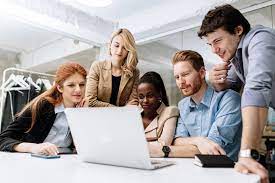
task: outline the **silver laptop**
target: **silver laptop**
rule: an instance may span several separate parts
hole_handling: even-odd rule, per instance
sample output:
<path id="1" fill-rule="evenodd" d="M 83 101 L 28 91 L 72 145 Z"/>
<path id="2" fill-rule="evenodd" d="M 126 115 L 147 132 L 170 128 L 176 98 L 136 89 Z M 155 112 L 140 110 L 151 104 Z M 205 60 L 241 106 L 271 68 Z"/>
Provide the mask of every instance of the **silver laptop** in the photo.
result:
<path id="1" fill-rule="evenodd" d="M 174 162 L 162 160 L 155 160 L 151 161 L 142 123 L 142 119 L 138 107 L 132 106 L 128 107 L 111 107 L 89 108 L 67 108 L 65 111 L 76 149 L 81 160 L 87 162 L 120 166 L 144 169 L 155 169 L 174 164 Z"/>

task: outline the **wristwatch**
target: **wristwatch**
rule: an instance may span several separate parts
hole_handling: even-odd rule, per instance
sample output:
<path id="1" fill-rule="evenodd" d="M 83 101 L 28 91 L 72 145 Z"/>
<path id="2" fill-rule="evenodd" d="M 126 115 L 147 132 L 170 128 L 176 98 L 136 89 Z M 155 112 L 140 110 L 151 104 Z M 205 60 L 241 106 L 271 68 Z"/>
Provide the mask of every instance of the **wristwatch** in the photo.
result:
<path id="1" fill-rule="evenodd" d="M 171 150 L 169 146 L 164 146 L 163 145 L 162 150 L 164 154 L 164 157 L 167 158 L 168 157 Z"/>
<path id="2" fill-rule="evenodd" d="M 239 157 L 249 158 L 253 158 L 254 160 L 259 161 L 260 157 L 260 155 L 258 151 L 254 149 L 246 149 L 244 150 L 240 150 Z"/>

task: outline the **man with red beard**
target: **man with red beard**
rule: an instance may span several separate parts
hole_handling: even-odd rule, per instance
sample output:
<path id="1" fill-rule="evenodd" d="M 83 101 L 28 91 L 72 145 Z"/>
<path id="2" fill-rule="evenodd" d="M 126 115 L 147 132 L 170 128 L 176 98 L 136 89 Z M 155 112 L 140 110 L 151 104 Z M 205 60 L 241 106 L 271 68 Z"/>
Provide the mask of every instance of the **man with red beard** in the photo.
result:
<path id="1" fill-rule="evenodd" d="M 236 92 L 232 90 L 226 90 L 221 92 L 217 92 L 205 82 L 205 69 L 203 59 L 201 55 L 194 51 L 188 50 L 180 51 L 175 54 L 172 61 L 175 79 L 178 87 L 185 97 L 177 104 L 180 111 L 180 116 L 178 120 L 175 137 L 174 144 L 176 146 L 194 145 L 198 149 L 201 154 L 225 154 L 234 161 L 237 161 L 239 151 L 240 147 L 242 126 L 241 119 L 240 101 L 241 103 L 240 95 Z M 174 153 L 175 156 L 180 156 L 180 153 Z"/>

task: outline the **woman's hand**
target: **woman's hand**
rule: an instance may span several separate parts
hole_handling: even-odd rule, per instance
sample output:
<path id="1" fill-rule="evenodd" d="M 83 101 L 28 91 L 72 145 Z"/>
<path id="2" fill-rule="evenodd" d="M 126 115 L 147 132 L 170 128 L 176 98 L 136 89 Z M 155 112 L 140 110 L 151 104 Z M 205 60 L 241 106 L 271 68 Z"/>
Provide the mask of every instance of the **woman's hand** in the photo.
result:
<path id="1" fill-rule="evenodd" d="M 148 146 L 148 147 L 151 159 L 152 158 L 157 158 L 164 157 L 164 154 L 162 150 L 163 145 L 162 147 L 159 143 L 150 143 L 149 141 Z"/>
<path id="2" fill-rule="evenodd" d="M 127 101 L 129 102 L 125 105 L 134 105 L 138 106 L 139 104 L 139 103 L 138 99 L 134 99 L 130 101 Z"/>
<path id="3" fill-rule="evenodd" d="M 76 107 L 89 107 L 89 98 L 85 97 L 87 98 L 83 98 L 80 102 L 76 104 Z"/>
<path id="4" fill-rule="evenodd" d="M 59 153 L 58 150 L 57 146 L 51 143 L 47 142 L 43 143 L 37 144 L 32 144 L 30 149 L 31 153 L 39 154 L 52 155 L 57 155 Z"/>

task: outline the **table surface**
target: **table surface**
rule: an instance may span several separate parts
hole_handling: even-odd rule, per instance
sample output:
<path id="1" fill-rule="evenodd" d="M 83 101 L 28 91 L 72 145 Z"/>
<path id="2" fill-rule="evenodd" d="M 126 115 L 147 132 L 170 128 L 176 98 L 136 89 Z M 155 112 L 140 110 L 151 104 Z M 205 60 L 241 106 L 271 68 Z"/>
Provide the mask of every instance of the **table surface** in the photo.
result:
<path id="1" fill-rule="evenodd" d="M 205 168 L 199 167 L 193 164 L 193 158 L 174 158 L 168 159 L 176 162 L 176 165 L 155 170 L 143 170 L 96 164 L 81 162 L 76 155 L 63 155 L 58 159 L 44 159 L 32 157 L 26 153 L 12 153 L 0 152 L 0 181 L 6 183 L 16 183 L 20 182 L 33 183 L 46 183 L 50 182 L 79 183 L 98 182 L 105 183 L 110 182 L 114 183 L 118 182 L 139 183 L 162 183 L 166 182 L 173 183 L 181 183 L 185 182 L 200 183 L 205 183 L 209 182 L 214 183 L 250 183 L 260 182 L 259 176 L 252 174 L 245 175 L 238 173 L 232 168 Z"/>

